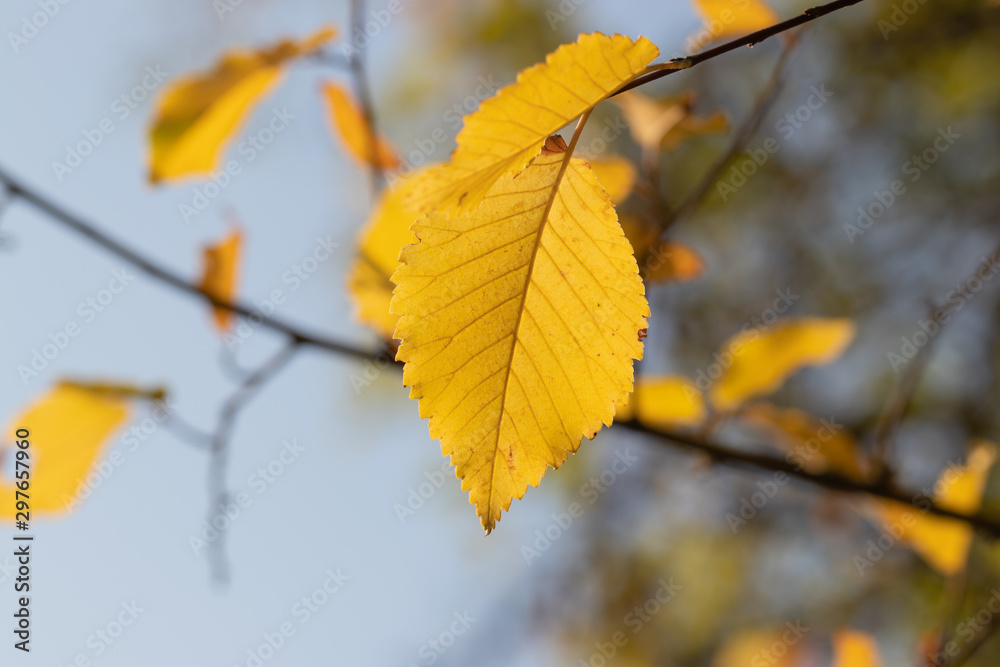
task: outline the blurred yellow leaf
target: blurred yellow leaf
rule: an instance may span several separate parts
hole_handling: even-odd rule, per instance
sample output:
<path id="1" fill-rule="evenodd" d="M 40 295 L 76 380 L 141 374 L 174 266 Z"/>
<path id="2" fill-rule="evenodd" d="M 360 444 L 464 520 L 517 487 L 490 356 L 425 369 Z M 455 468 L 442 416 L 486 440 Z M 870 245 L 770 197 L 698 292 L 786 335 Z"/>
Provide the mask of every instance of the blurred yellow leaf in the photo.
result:
<path id="1" fill-rule="evenodd" d="M 628 402 L 616 411 L 615 420 L 625 421 L 635 418 L 647 425 L 659 427 L 686 426 L 696 426 L 704 420 L 707 411 L 701 393 L 686 377 L 664 375 L 638 378 L 633 392 Z"/>
<path id="2" fill-rule="evenodd" d="M 611 157 L 588 160 L 588 162 L 597 176 L 598 180 L 605 189 L 615 205 L 619 204 L 631 194 L 636 180 L 637 174 L 635 167 L 629 160 L 620 156 L 611 156 Z"/>
<path id="3" fill-rule="evenodd" d="M 780 20 L 770 7 L 760 0 L 693 0 L 694 7 L 704 20 L 704 26 L 701 32 L 692 37 L 696 44 L 695 50 L 700 50 L 712 42 L 727 39 L 739 37 L 771 26 Z"/>
<path id="4" fill-rule="evenodd" d="M 754 667 L 758 665 L 766 665 L 770 667 L 795 667 L 797 663 L 797 645 L 805 631 L 805 628 L 796 628 L 793 623 L 792 627 L 753 629 L 740 631 L 729 638 L 718 651 L 712 660 L 712 667 Z"/>
<path id="5" fill-rule="evenodd" d="M 767 431 L 777 439 L 771 441 L 791 456 L 791 461 L 810 473 L 816 474 L 828 471 L 833 471 L 855 480 L 865 480 L 867 470 L 858 444 L 852 435 L 840 425 L 825 419 L 818 419 L 806 412 L 792 408 L 782 408 L 769 403 L 757 403 L 741 410 L 740 417 L 752 426 Z"/>
<path id="6" fill-rule="evenodd" d="M 372 327 L 386 340 L 393 338 L 398 316 L 390 312 L 390 304 L 394 287 L 391 278 L 399 264 L 399 253 L 403 246 L 417 242 L 417 238 L 410 230 L 410 226 L 420 215 L 417 211 L 407 208 L 405 203 L 408 178 L 383 191 L 359 237 L 358 246 L 358 255 L 348 277 L 348 289 L 355 303 L 357 316 L 360 321 Z"/>
<path id="7" fill-rule="evenodd" d="M 336 35 L 334 28 L 326 28 L 299 42 L 284 40 L 271 48 L 257 51 L 233 50 L 226 53 L 211 71 L 180 78 L 167 87 L 157 102 L 150 133 L 150 181 L 154 183 L 183 177 L 208 175 L 218 168 L 227 143 L 253 109 L 281 78 L 284 66 L 293 60 L 314 53 Z"/>
<path id="8" fill-rule="evenodd" d="M 660 148 L 665 151 L 670 151 L 677 148 L 689 139 L 702 136 L 726 134 L 730 128 L 729 120 L 725 113 L 717 111 L 706 117 L 702 117 L 691 114 L 686 116 L 666 133 L 660 143 Z"/>
<path id="9" fill-rule="evenodd" d="M 899 540 L 910 545 L 934 569 L 947 577 L 956 574 L 964 569 L 973 534 L 971 527 L 959 521 L 929 514 L 910 506 L 890 501 L 877 501 L 875 512 L 878 518 Z M 941 507 L 970 516 L 979 510 L 987 481 L 997 455 L 996 445 L 981 439 L 973 444 L 966 464 L 948 466 L 940 475 L 934 487 L 933 501 Z"/>
<path id="10" fill-rule="evenodd" d="M 361 109 L 342 86 L 332 83 L 326 83 L 322 90 L 330 109 L 330 118 L 331 130 L 338 135 L 352 157 L 362 164 L 374 165 L 384 169 L 392 169 L 400 165 L 400 161 L 393 146 L 382 136 L 374 137 L 375 148 L 373 157 L 371 130 Z"/>
<path id="11" fill-rule="evenodd" d="M 514 498 L 521 498 L 529 485 L 537 486 L 548 467 L 558 468 L 584 437 L 593 438 L 603 423 L 610 426 L 616 407 L 625 403 L 632 388 L 632 359 L 642 357 L 641 335 L 649 312 L 631 248 L 618 223 L 611 202 L 587 162 L 571 158 L 563 141 L 553 136 L 530 166 L 516 177 L 509 174 L 497 180 L 473 214 L 451 215 L 440 211 L 417 220 L 412 228 L 421 241 L 402 250 L 391 311 L 401 316 L 394 335 L 402 341 L 396 358 L 405 362 L 404 385 L 412 387 L 410 397 L 420 399 L 420 416 L 430 419 L 430 436 L 440 440 L 488 533 Z"/>
<path id="12" fill-rule="evenodd" d="M 732 411 L 750 398 L 771 393 L 777 389 L 793 374 L 805 366 L 826 364 L 838 359 L 855 335 L 855 324 L 849 319 L 800 318 L 787 318 L 765 329 L 749 328 L 728 340 L 716 356 L 723 368 L 722 375 L 713 384 L 709 392 L 711 402 L 721 411 Z"/>
<path id="13" fill-rule="evenodd" d="M 834 634 L 832 639 L 834 658 L 833 667 L 881 667 L 882 663 L 876 641 L 870 634 L 853 630 L 839 630 Z"/>
<path id="14" fill-rule="evenodd" d="M 239 267 L 242 243 L 242 236 L 239 231 L 234 231 L 217 244 L 205 247 L 203 251 L 203 272 L 199 287 L 204 292 L 224 301 L 232 301 L 236 291 L 236 283 Z M 213 308 L 215 322 L 217 327 L 224 332 L 228 330 L 233 318 L 232 311 L 220 308 Z"/>
<path id="15" fill-rule="evenodd" d="M 18 429 L 28 429 L 29 503 L 31 515 L 59 512 L 70 507 L 76 494 L 105 443 L 128 416 L 127 399 L 110 391 L 96 392 L 68 383 L 60 383 L 13 420 L 6 432 L 13 434 Z M 14 482 L 0 477 L 0 518 L 15 519 L 14 501 L 16 488 Z M 14 457 L 19 450 L 15 445 L 0 449 L 0 458 Z M 10 464 L 9 470 L 24 470 Z"/>
<path id="16" fill-rule="evenodd" d="M 577 42 L 561 46 L 547 57 L 545 62 L 522 71 L 514 84 L 505 87 L 465 118 L 465 125 L 456 137 L 457 147 L 450 162 L 430 170 L 408 200 L 410 205 L 425 213 L 438 206 L 468 212 L 474 210 L 485 194 L 500 177 L 519 174 L 540 151 L 547 137 L 599 103 L 637 75 L 658 55 L 659 51 L 650 41 L 642 37 L 635 41 L 620 35 L 610 36 L 595 33 L 580 35 Z"/>
<path id="17" fill-rule="evenodd" d="M 698 277 L 704 271 L 704 261 L 698 253 L 686 245 L 673 241 L 659 241 L 659 235 L 657 230 L 634 215 L 624 214 L 620 220 L 623 230 L 633 247 L 643 280 L 648 284 L 653 284 L 671 281 L 684 282 Z"/>
<path id="18" fill-rule="evenodd" d="M 693 114 L 694 94 L 688 91 L 678 96 L 658 99 L 648 97 L 636 91 L 628 91 L 617 96 L 612 100 L 621 108 L 633 138 L 643 149 L 646 155 L 654 155 L 661 150 L 673 150 L 692 137 L 724 133 L 728 131 L 729 125 L 726 115 L 718 111 L 708 117 L 698 117 Z"/>

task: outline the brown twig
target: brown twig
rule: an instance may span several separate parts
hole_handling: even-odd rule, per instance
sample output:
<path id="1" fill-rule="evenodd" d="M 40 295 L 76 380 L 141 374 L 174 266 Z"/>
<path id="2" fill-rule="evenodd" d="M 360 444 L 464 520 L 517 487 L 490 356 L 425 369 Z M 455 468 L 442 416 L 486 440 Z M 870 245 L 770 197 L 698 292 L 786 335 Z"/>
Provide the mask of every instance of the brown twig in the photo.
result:
<path id="1" fill-rule="evenodd" d="M 898 502 L 914 507 L 923 512 L 960 521 L 969 525 L 992 538 L 1000 538 L 1000 520 L 980 515 L 967 516 L 937 505 L 924 494 L 907 491 L 885 482 L 863 482 L 851 479 L 832 472 L 810 473 L 783 458 L 732 449 L 684 432 L 661 430 L 631 419 L 631 421 L 615 422 L 615 426 L 646 434 L 664 442 L 673 443 L 709 456 L 715 462 L 729 465 L 748 466 L 776 473 L 783 473 L 834 491 L 868 495 Z"/>
<path id="2" fill-rule="evenodd" d="M 692 67 L 745 46 L 753 46 L 769 38 L 839 10 L 859 3 L 864 0 L 837 0 L 828 4 L 808 9 L 803 14 L 697 54 L 672 60 L 663 64 L 651 66 L 649 73 L 635 79 L 614 93 L 616 94 L 641 86 L 669 75 Z"/>
<path id="3" fill-rule="evenodd" d="M 230 436 L 237 416 L 240 411 L 266 382 L 273 377 L 290 361 L 301 345 L 299 341 L 292 339 L 255 371 L 245 378 L 238 388 L 225 402 L 221 408 L 217 425 L 212 437 L 210 449 L 211 459 L 209 470 L 209 506 L 208 519 L 210 526 L 213 519 L 229 501 L 226 489 L 225 474 L 228 457 Z M 228 580 L 228 565 L 225 558 L 224 539 L 224 532 L 220 530 L 219 535 L 211 544 L 209 554 L 214 580 L 224 582 Z"/>
<path id="4" fill-rule="evenodd" d="M 944 306 L 931 305 L 929 317 L 938 327 L 934 335 L 928 335 L 928 341 L 909 362 L 890 391 L 875 427 L 875 440 L 872 455 L 872 459 L 877 475 L 891 477 L 893 473 L 890 464 L 892 442 L 899 425 L 916 390 L 942 329 L 950 319 L 956 309 L 956 305 L 949 300 Z M 1000 260 L 1000 242 L 991 253 L 963 282 L 961 293 L 964 298 L 968 298 L 968 284 L 985 266 L 992 267 Z M 964 300 L 957 303 L 964 306 Z"/>
<path id="5" fill-rule="evenodd" d="M 366 127 L 366 139 L 370 166 L 372 197 L 376 196 L 384 185 L 385 179 L 378 155 L 378 144 L 374 106 L 364 67 L 364 60 L 361 49 L 355 47 L 348 60 Z M 350 21 L 352 25 L 353 34 L 364 30 L 364 0 L 350 0 Z"/>
<path id="6" fill-rule="evenodd" d="M 709 169 L 699 182 L 684 198 L 663 221 L 660 232 L 666 231 L 671 225 L 692 214 L 703 201 L 730 162 L 746 145 L 759 128 L 764 118 L 777 99 L 785 83 L 786 64 L 799 40 L 791 38 L 784 47 L 773 69 L 768 82 L 757 98 L 751 111 L 734 134 L 731 142 L 727 149 Z"/>
<path id="7" fill-rule="evenodd" d="M 266 316 L 257 309 L 243 303 L 226 301 L 204 291 L 196 285 L 112 238 L 93 225 L 63 208 L 7 173 L 4 169 L 0 167 L 0 182 L 6 186 L 11 194 L 34 207 L 54 220 L 77 232 L 152 277 L 189 295 L 199 297 L 213 306 L 230 311 L 254 321 L 259 321 L 260 325 L 281 333 L 300 343 L 358 359 L 374 361 L 381 359 L 382 350 L 368 350 L 327 337 L 310 333 L 274 317 Z"/>

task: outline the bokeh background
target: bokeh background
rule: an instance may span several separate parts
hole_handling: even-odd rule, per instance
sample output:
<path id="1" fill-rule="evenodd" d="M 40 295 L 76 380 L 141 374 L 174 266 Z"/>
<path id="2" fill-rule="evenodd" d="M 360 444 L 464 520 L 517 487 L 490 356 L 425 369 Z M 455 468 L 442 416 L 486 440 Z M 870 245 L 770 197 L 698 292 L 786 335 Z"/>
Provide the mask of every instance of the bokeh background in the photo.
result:
<path id="1" fill-rule="evenodd" d="M 117 435 L 102 457 L 119 447 L 125 458 L 74 513 L 35 522 L 32 654 L 0 648 L 3 664 L 70 665 L 82 655 L 96 665 L 253 665 L 249 656 L 285 621 L 296 630 L 264 665 L 597 664 L 594 647 L 625 626 L 631 639 L 609 665 L 708 665 L 738 632 L 799 622 L 808 629 L 798 664 L 829 665 L 829 632 L 848 625 L 876 635 L 887 665 L 914 664 L 922 634 L 953 615 L 944 581 L 910 550 L 897 546 L 862 577 L 851 559 L 880 534 L 862 515 L 862 500 L 791 482 L 735 536 L 724 517 L 764 479 L 619 430 L 605 431 L 519 502 L 487 539 L 451 472 L 411 516 L 398 513 L 424 482 L 439 480 L 444 461 L 393 369 L 357 392 L 351 379 L 364 365 L 307 348 L 257 396 L 237 422 L 227 476 L 232 492 L 249 491 L 252 501 L 225 534 L 230 582 L 213 581 L 208 560 L 189 545 L 206 520 L 208 458 L 165 427 L 128 452 Z M 748 147 L 779 138 L 780 150 L 726 202 L 715 191 L 671 233 L 704 255 L 708 270 L 694 282 L 651 289 L 653 315 L 642 372 L 695 374 L 709 365 L 718 346 L 787 289 L 799 296 L 790 314 L 853 318 L 859 334 L 840 362 L 796 375 L 772 400 L 848 424 L 866 441 L 897 375 L 887 359 L 927 316 L 928 302 L 942 301 L 1000 241 L 1000 9 L 985 0 L 920 3 L 900 29 L 882 34 L 894 4 L 868 0 L 807 27 L 783 88 Z M 288 296 L 278 315 L 314 330 L 373 346 L 377 339 L 356 322 L 344 287 L 356 233 L 369 211 L 368 179 L 331 135 L 318 88 L 325 79 L 350 83 L 346 71 L 317 61 L 300 62 L 239 133 L 245 137 L 266 126 L 273 108 L 287 109 L 295 118 L 202 213 L 185 223 L 177 207 L 191 203 L 201 182 L 151 187 L 146 180 L 149 98 L 121 119 L 111 106 L 156 67 L 174 76 L 209 67 L 223 50 L 305 35 L 329 23 L 349 33 L 346 2 L 245 0 L 221 18 L 209 0 L 69 2 L 17 53 L 4 36 L 0 60 L 0 164 L 114 236 L 194 279 L 200 270 L 200 250 L 238 218 L 247 235 L 240 294 L 252 303 L 278 288 Z M 220 360 L 222 345 L 205 306 L 141 274 L 89 323 L 76 308 L 103 288 L 124 263 L 16 201 L 2 212 L 0 258 L 0 412 L 4 422 L 64 375 L 166 386 L 184 419 L 207 430 L 234 384 Z M 589 31 L 648 36 L 667 58 L 680 53 L 701 22 L 687 2 L 402 0 L 403 9 L 364 47 L 379 126 L 405 155 L 441 127 L 449 138 L 434 147 L 431 160 L 446 160 L 458 127 L 454 113 L 485 79 L 502 85 L 559 45 Z M 976 437 L 997 440 L 998 284 L 986 284 L 943 331 L 900 429 L 894 456 L 905 484 L 924 487 Z M 770 77 L 781 43 L 774 41 L 734 53 L 647 87 L 651 95 L 696 90 L 698 111 L 723 110 L 738 124 Z M 873 226 L 852 241 L 843 227 L 949 126 L 961 137 Z M 639 458 L 557 540 L 529 564 L 522 550 L 580 495 L 580 486 L 626 452 Z M 700 138 L 663 157 L 661 185 L 667 201 L 679 202 L 728 144 L 728 136 Z M 977 539 L 970 560 L 969 602 L 975 610 L 1000 575 L 995 548 Z M 115 129 L 71 174 L 58 179 L 51 164 L 106 117 Z M 71 320 L 83 330 L 36 378 L 23 381 L 17 369 Z M 314 251 L 319 236 L 341 247 L 293 292 L 282 276 Z M 672 578 L 681 591 L 633 635 L 625 617 Z M 288 439 L 305 449 L 260 495 L 248 478 L 278 456 Z M 305 621 L 293 608 L 338 569 L 349 579 Z M 251 367 L 273 353 L 281 340 L 259 328 L 238 350 L 239 363 Z M 822 85 L 833 94 L 788 136 L 776 124 Z M 0 6 L 0 33 L 17 32 L 37 2 L 18 0 Z M 143 612 L 111 645 L 92 639 L 134 601 Z M 2 569 L 0 611 L 13 610 L 12 575 Z M 625 133 L 607 150 L 638 159 L 638 148 Z M 969 664 L 996 665 L 1000 644 L 994 641 Z M 793 16 L 811 3 L 774 0 L 779 16 Z M 984 509 L 999 511 L 997 489 L 988 489 Z M 591 126 L 619 112 L 605 104 Z"/>

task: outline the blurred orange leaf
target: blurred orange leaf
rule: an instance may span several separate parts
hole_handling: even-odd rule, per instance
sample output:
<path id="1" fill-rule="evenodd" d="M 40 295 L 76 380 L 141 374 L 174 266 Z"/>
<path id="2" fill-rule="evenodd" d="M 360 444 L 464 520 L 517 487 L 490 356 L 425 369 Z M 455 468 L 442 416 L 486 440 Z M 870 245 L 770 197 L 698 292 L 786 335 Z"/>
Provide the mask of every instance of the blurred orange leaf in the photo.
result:
<path id="1" fill-rule="evenodd" d="M 256 105 L 279 81 L 286 65 L 295 59 L 314 53 L 336 35 L 334 28 L 325 28 L 299 42 L 285 40 L 268 49 L 255 51 L 233 50 L 225 53 L 213 69 L 204 73 L 185 76 L 170 84 L 157 101 L 150 133 L 150 181 L 154 183 L 190 176 L 210 175 L 219 165 L 227 143 Z"/>
<path id="2" fill-rule="evenodd" d="M 400 161 L 393 146 L 382 136 L 371 137 L 371 130 L 362 110 L 343 87 L 334 83 L 327 83 L 321 88 L 329 106 L 331 130 L 338 135 L 349 153 L 354 159 L 363 164 L 373 165 L 383 169 L 392 169 L 400 165 Z M 374 150 L 371 144 L 374 139 Z"/>
<path id="3" fill-rule="evenodd" d="M 901 541 L 908 544 L 934 569 L 945 576 L 957 574 L 964 569 L 973 534 L 971 526 L 963 522 L 922 512 L 910 506 L 890 501 L 876 501 L 876 517 Z M 996 445 L 981 439 L 972 444 L 966 465 L 950 465 L 942 472 L 934 486 L 933 501 L 942 507 L 965 515 L 972 515 L 980 508 L 982 497 L 989 475 L 997 456 Z"/>
<path id="4" fill-rule="evenodd" d="M 839 630 L 832 637 L 834 658 L 833 667 L 881 667 L 882 663 L 876 641 L 870 634 L 853 630 Z"/>
<path id="5" fill-rule="evenodd" d="M 92 391 L 70 382 L 61 382 L 32 404 L 14 419 L 6 432 L 13 433 L 18 429 L 28 429 L 29 501 L 31 516 L 72 509 L 75 495 L 105 443 L 124 421 L 128 414 L 127 391 Z M 13 480 L 0 479 L 0 496 L 8 501 L 0 503 L 0 518 L 13 519 L 15 515 L 14 499 L 16 488 Z M 15 445 L 0 450 L 0 457 L 14 457 L 19 450 Z M 24 470 L 10 465 L 11 470 Z"/>
<path id="6" fill-rule="evenodd" d="M 856 327 L 850 319 L 786 318 L 765 329 L 749 328 L 728 340 L 717 355 L 723 368 L 721 376 L 713 383 L 709 391 L 711 402 L 721 411 L 732 411 L 750 398 L 768 394 L 776 390 L 793 374 L 805 366 L 828 364 L 837 359 L 853 339 Z"/>
<path id="7" fill-rule="evenodd" d="M 214 245 L 203 248 L 203 272 L 199 287 L 204 292 L 224 301 L 231 301 L 236 294 L 236 284 L 242 246 L 242 234 L 234 230 L 225 239 Z M 213 308 L 215 322 L 217 327 L 224 332 L 228 331 L 233 318 L 232 312 L 223 308 Z"/>

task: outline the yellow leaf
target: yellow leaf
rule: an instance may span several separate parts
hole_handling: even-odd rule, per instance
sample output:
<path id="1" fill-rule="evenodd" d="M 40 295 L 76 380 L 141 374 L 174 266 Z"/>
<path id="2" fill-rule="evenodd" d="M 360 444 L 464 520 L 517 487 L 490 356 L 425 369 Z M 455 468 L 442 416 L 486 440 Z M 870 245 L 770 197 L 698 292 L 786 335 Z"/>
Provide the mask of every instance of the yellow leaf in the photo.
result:
<path id="1" fill-rule="evenodd" d="M 495 183 L 475 213 L 450 216 L 440 211 L 416 221 L 412 228 L 421 241 L 401 252 L 392 310 L 400 316 L 395 335 L 402 341 L 396 358 L 405 362 L 404 384 L 411 387 L 411 397 L 420 399 L 420 415 L 430 420 L 430 436 L 440 440 L 488 533 L 514 498 L 521 498 L 529 485 L 537 486 L 548 467 L 558 468 L 585 436 L 592 439 L 603 424 L 610 426 L 616 407 L 625 403 L 632 388 L 632 359 L 642 357 L 641 334 L 649 312 L 630 246 L 618 224 L 611 202 L 586 162 L 569 158 L 565 142 L 554 136 L 527 169 L 516 177 L 508 174 Z"/>
<path id="2" fill-rule="evenodd" d="M 670 151 L 677 148 L 689 139 L 702 136 L 726 134 L 730 128 L 728 117 L 722 112 L 717 111 L 706 117 L 701 117 L 690 114 L 686 116 L 666 133 L 660 143 L 660 148 L 665 151 Z"/>
<path id="3" fill-rule="evenodd" d="M 744 409 L 740 416 L 750 425 L 767 431 L 777 439 L 771 441 L 789 455 L 791 460 L 808 472 L 815 474 L 832 471 L 856 480 L 865 480 L 867 470 L 858 444 L 852 435 L 839 425 L 824 419 L 818 419 L 806 412 L 792 408 L 783 408 L 767 403 L 758 403 Z"/>
<path id="4" fill-rule="evenodd" d="M 832 638 L 834 656 L 833 667 L 881 667 L 882 663 L 876 641 L 870 634 L 853 630 L 838 630 Z"/>
<path id="5" fill-rule="evenodd" d="M 462 212 L 472 212 L 495 181 L 505 175 L 517 175 L 539 153 L 547 137 L 602 101 L 641 72 L 660 52 L 647 38 L 640 37 L 636 42 L 622 35 L 609 36 L 594 33 L 580 35 L 577 42 L 561 46 L 547 57 L 545 62 L 522 71 L 514 84 L 504 87 L 465 119 L 465 125 L 456 137 L 457 147 L 450 162 L 431 170 L 411 195 L 410 204 L 424 213 L 436 207 L 457 208 Z"/>
<path id="6" fill-rule="evenodd" d="M 18 429 L 28 429 L 29 501 L 31 515 L 53 513 L 69 508 L 78 489 L 82 484 L 103 445 L 128 416 L 128 405 L 125 398 L 110 392 L 95 392 L 67 383 L 60 383 L 16 418 L 6 432 L 13 434 Z M 0 518 L 13 519 L 15 515 L 14 499 L 16 488 L 13 481 L 0 478 Z M 15 445 L 0 449 L 0 458 L 14 457 L 19 450 Z M 9 470 L 24 470 L 10 464 Z"/>
<path id="7" fill-rule="evenodd" d="M 636 409 L 638 421 L 651 426 L 661 427 L 684 426 L 695 426 L 702 423 L 706 415 L 706 407 L 701 393 L 688 379 L 681 376 L 663 376 L 640 377 L 636 382 L 635 389 L 626 405 L 616 411 L 615 420 L 626 421 L 635 417 Z"/>
<path id="8" fill-rule="evenodd" d="M 730 126 L 724 113 L 716 112 L 707 118 L 693 115 L 694 93 L 687 92 L 675 97 L 653 99 L 635 91 L 629 91 L 615 97 L 614 100 L 622 110 L 632 136 L 648 155 L 663 150 L 673 150 L 690 138 L 698 136 L 726 133 Z"/>
<path id="9" fill-rule="evenodd" d="M 236 279 L 239 266 L 242 242 L 242 235 L 237 231 L 233 231 L 220 243 L 203 248 L 203 272 L 199 287 L 204 292 L 224 301 L 231 301 L 236 293 Z M 213 308 L 216 325 L 223 332 L 227 332 L 232 321 L 232 311 L 220 308 Z"/>
<path id="10" fill-rule="evenodd" d="M 626 199 L 632 192 L 637 176 L 636 169 L 630 161 L 620 156 L 610 156 L 612 157 L 588 160 L 600 183 L 605 188 L 613 203 L 617 205 Z"/>
<path id="11" fill-rule="evenodd" d="M 710 389 L 710 399 L 717 409 L 724 411 L 734 410 L 750 398 L 771 393 L 780 387 L 787 378 L 805 366 L 827 364 L 837 359 L 854 337 L 856 325 L 849 319 L 800 318 L 787 318 L 765 329 L 748 329 L 733 337 L 723 345 L 717 357 L 723 359 L 723 373 Z"/>
<path id="12" fill-rule="evenodd" d="M 962 522 L 925 513 L 916 508 L 890 501 L 877 501 L 875 510 L 877 517 L 902 541 L 910 545 L 935 570 L 946 576 L 955 575 L 964 569 L 973 534 L 971 527 Z M 967 465 L 949 465 L 941 474 L 934 487 L 933 500 L 942 507 L 966 515 L 972 515 L 979 509 L 986 484 L 997 455 L 996 446 L 984 439 L 974 443 L 968 457 Z"/>
<path id="13" fill-rule="evenodd" d="M 698 277 L 704 271 L 704 262 L 700 255 L 690 247 L 674 241 L 659 242 L 657 230 L 634 215 L 625 214 L 621 218 L 621 224 L 626 235 L 633 247 L 643 280 L 648 284 L 653 284 L 671 281 L 684 282 Z"/>
<path id="14" fill-rule="evenodd" d="M 257 51 L 234 50 L 226 53 L 211 71 L 183 77 L 169 85 L 157 102 L 150 134 L 151 155 L 150 164 L 150 181 L 154 183 L 189 176 L 209 175 L 218 168 L 227 143 L 255 106 L 279 81 L 286 65 L 295 59 L 314 53 L 336 35 L 335 29 L 326 28 L 299 42 L 283 41 L 269 49 Z"/>
<path id="15" fill-rule="evenodd" d="M 797 647 L 783 638 L 789 631 L 782 627 L 744 630 L 737 633 L 726 641 L 713 658 L 712 667 L 752 667 L 759 664 L 765 664 L 771 667 L 794 667 L 797 663 Z"/>
<path id="16" fill-rule="evenodd" d="M 390 312 L 390 304 L 394 285 L 391 278 L 399 264 L 399 254 L 402 246 L 418 242 L 409 226 L 421 215 L 414 210 L 407 208 L 405 202 L 408 184 L 412 181 L 408 178 L 382 193 L 360 235 L 358 245 L 358 255 L 348 277 L 348 289 L 355 303 L 357 319 L 375 329 L 384 339 L 392 339 L 398 316 Z M 419 178 L 417 173 L 410 178 Z"/>
<path id="17" fill-rule="evenodd" d="M 760 0 L 693 0 L 695 8 L 704 20 L 704 26 L 701 32 L 692 37 L 695 41 L 699 50 L 714 41 L 739 37 L 768 27 L 780 21 L 771 8 Z"/>
<path id="18" fill-rule="evenodd" d="M 372 151 L 370 129 L 363 112 L 343 87 L 333 83 L 326 83 L 322 89 L 330 109 L 330 121 L 332 130 L 338 135 L 352 157 L 362 164 L 374 165 L 384 169 L 392 169 L 400 165 L 400 161 L 393 146 L 382 136 L 375 136 L 374 157 Z"/>

